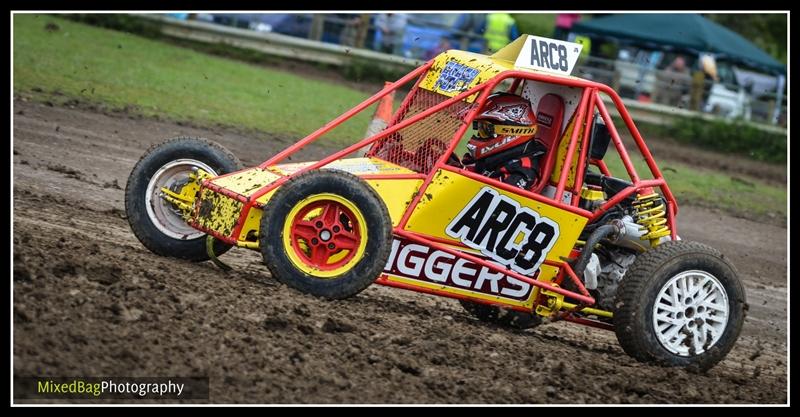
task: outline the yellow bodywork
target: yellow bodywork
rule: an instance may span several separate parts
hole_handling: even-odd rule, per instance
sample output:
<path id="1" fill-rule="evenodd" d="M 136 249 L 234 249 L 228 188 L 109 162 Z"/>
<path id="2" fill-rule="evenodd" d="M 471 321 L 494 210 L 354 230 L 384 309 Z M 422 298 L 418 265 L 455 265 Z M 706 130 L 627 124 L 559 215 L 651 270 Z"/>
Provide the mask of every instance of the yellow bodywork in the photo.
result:
<path id="1" fill-rule="evenodd" d="M 570 142 L 570 138 L 574 130 L 576 118 L 576 114 L 574 114 L 560 140 L 550 181 L 556 185 L 559 181 L 560 177 L 566 157 Z M 583 125 L 581 122 L 581 128 L 578 133 L 578 140 L 571 162 L 570 168 L 565 186 L 565 190 L 574 187 L 577 165 L 581 151 L 581 138 L 583 134 Z"/>
<path id="2" fill-rule="evenodd" d="M 468 203 L 486 184 L 451 171 L 439 170 L 434 176 L 433 180 L 411 215 L 407 224 L 405 230 L 452 241 L 457 244 L 458 241 L 450 237 L 443 230 Z M 560 237 L 548 254 L 547 260 L 560 261 L 562 256 L 567 256 L 588 219 L 565 210 L 497 188 L 490 187 L 499 193 L 516 201 L 522 206 L 527 207 L 540 214 L 556 222 L 560 228 Z"/>
<path id="3" fill-rule="evenodd" d="M 450 97 L 454 97 L 459 94 L 487 81 L 504 71 L 514 69 L 514 63 L 503 60 L 497 60 L 485 55 L 456 50 L 449 50 L 438 55 L 420 83 L 419 88 L 431 91 Z M 440 81 L 443 70 L 447 67 L 448 63 L 458 64 L 461 71 L 471 71 L 474 75 L 466 77 L 469 82 L 460 81 L 454 85 L 444 87 Z M 465 98 L 466 102 L 471 103 L 476 99 L 477 93 Z"/>
<path id="4" fill-rule="evenodd" d="M 602 201 L 605 197 L 605 193 L 601 190 L 593 189 L 587 188 L 589 187 L 584 186 L 581 191 L 581 199 L 589 201 Z"/>
<path id="5" fill-rule="evenodd" d="M 486 82 L 505 71 L 523 71 L 537 73 L 543 72 L 528 68 L 515 67 L 515 62 L 527 39 L 527 35 L 522 35 L 514 41 L 490 56 L 459 50 L 448 50 L 435 57 L 432 66 L 426 73 L 419 85 L 420 88 L 450 97 L 454 97 L 478 85 Z M 455 84 L 443 83 L 442 73 L 447 68 L 449 63 L 457 69 L 454 73 Z M 550 76 L 577 79 L 576 76 L 546 73 Z M 472 103 L 477 97 L 477 93 L 466 97 L 465 102 Z M 445 81 L 449 77 L 444 77 Z"/>
<path id="6" fill-rule="evenodd" d="M 404 212 L 423 181 L 421 178 L 407 178 L 416 172 L 376 158 L 353 158 L 335 161 L 324 167 L 328 169 L 338 169 L 360 176 L 381 176 L 381 178 L 365 178 L 366 182 L 373 187 L 387 206 L 393 225 L 397 225 Z M 244 204 L 232 198 L 214 192 L 204 187 L 197 203 L 201 209 L 197 214 L 197 224 L 226 236 L 231 236 L 239 221 L 243 222 L 240 232 L 236 237 L 239 246 L 255 249 L 263 209 L 259 207 L 266 204 L 278 188 L 271 190 L 256 200 L 258 204 L 241 218 L 241 211 Z M 305 162 L 277 165 L 263 169 L 256 167 L 243 170 L 229 175 L 211 179 L 210 183 L 249 199 L 262 189 L 275 181 L 310 165 L 315 162 Z M 203 204 L 212 209 L 202 210 Z M 397 175 L 402 177 L 391 178 Z"/>
<path id="7" fill-rule="evenodd" d="M 217 178 L 210 180 L 215 185 L 224 188 L 246 197 L 253 195 L 256 191 L 282 177 L 268 170 L 266 170 L 256 167 L 234 173 L 230 175 Z"/>
<path id="8" fill-rule="evenodd" d="M 449 242 L 451 246 L 477 255 L 479 251 L 465 247 L 460 241 L 448 235 L 445 230 L 448 226 L 481 190 L 487 188 L 518 203 L 520 207 L 529 209 L 550 220 L 558 225 L 558 236 L 546 256 L 547 261 L 560 262 L 568 256 L 588 219 L 565 210 L 497 188 L 491 187 L 481 182 L 451 171 L 440 170 L 436 174 L 406 224 L 405 230 L 434 238 L 441 242 Z M 516 300 L 469 290 L 443 286 L 432 283 L 410 279 L 396 275 L 387 274 L 388 280 L 401 282 L 461 295 L 493 301 L 513 306 L 532 307 L 538 293 L 534 288 L 526 300 Z M 551 282 L 556 278 L 559 268 L 543 264 L 539 268 L 538 281 Z M 514 238 L 515 243 L 520 243 L 522 236 L 518 235 Z"/>
<path id="9" fill-rule="evenodd" d="M 545 257 L 547 261 L 560 262 L 568 256 L 586 222 L 586 218 L 565 210 L 497 188 L 491 187 L 482 182 L 451 171 L 439 170 L 411 214 L 404 230 L 429 237 L 448 246 L 481 257 L 480 251 L 469 247 L 446 233 L 445 229 L 479 192 L 488 188 L 498 195 L 516 202 L 519 206 L 532 211 L 558 225 L 558 235 Z M 397 226 L 406 210 L 418 192 L 423 180 L 419 178 L 408 178 L 414 172 L 381 160 L 368 158 L 344 159 L 327 167 L 342 169 L 357 175 L 380 175 L 380 178 L 365 178 L 366 182 L 376 191 L 387 206 L 393 226 Z M 245 222 L 236 238 L 238 246 L 258 250 L 258 233 L 263 210 L 257 205 L 244 215 L 240 216 L 244 204 L 236 200 L 203 188 L 198 204 L 200 208 L 198 222 L 207 228 L 230 237 L 239 221 Z M 384 276 L 387 280 L 464 297 L 484 300 L 520 308 L 532 308 L 539 294 L 537 287 L 532 287 L 523 299 L 509 297 L 468 288 L 461 288 L 385 271 Z M 267 169 L 253 168 L 210 181 L 217 186 L 226 186 L 227 190 L 249 198 L 257 191 L 283 176 L 295 172 L 311 163 L 277 165 Z M 540 281 L 551 282 L 558 276 L 559 268 L 541 263 L 538 268 L 538 274 L 529 274 Z M 276 190 L 272 190 L 258 199 L 258 203 L 266 203 Z M 518 245 L 523 241 L 523 234 L 514 236 L 513 242 Z M 211 208 L 203 211 L 204 204 Z"/>
<path id="10" fill-rule="evenodd" d="M 514 202 L 516 207 L 533 213 L 557 226 L 559 231 L 543 256 L 544 261 L 562 262 L 568 257 L 588 219 L 566 210 L 495 187 L 452 171 L 438 170 L 413 211 L 403 229 L 456 249 L 488 259 L 481 251 L 448 234 L 446 229 L 480 193 L 489 190 L 499 198 Z M 450 97 L 454 97 L 493 78 L 506 71 L 539 71 L 514 67 L 514 62 L 526 39 L 524 35 L 491 56 L 451 50 L 439 54 L 419 83 L 420 88 Z M 397 226 L 409 205 L 419 193 L 423 180 L 416 172 L 379 159 L 366 157 L 339 160 L 326 165 L 325 169 L 339 169 L 362 177 L 379 195 L 388 209 L 393 226 Z M 244 203 L 202 187 L 200 196 L 195 203 L 195 220 L 204 227 L 236 240 L 239 246 L 258 250 L 258 234 L 264 205 L 272 198 L 277 188 L 257 198 L 255 207 L 242 214 Z M 225 189 L 249 201 L 261 190 L 278 180 L 307 167 L 315 162 L 276 165 L 263 169 L 256 167 L 210 180 L 211 184 Z M 386 280 L 454 295 L 493 302 L 519 308 L 532 309 L 540 293 L 538 287 L 528 289 L 524 296 L 510 297 L 487 292 L 478 288 L 458 287 L 415 278 L 413 274 L 398 275 L 387 268 L 383 276 Z M 551 180 L 557 183 L 565 157 L 570 136 L 576 124 L 573 116 L 560 141 Z M 561 269 L 557 267 L 540 263 L 534 272 L 524 274 L 543 282 L 553 282 Z M 564 297 L 544 294 L 552 305 L 546 306 L 539 313 L 545 315 L 562 307 Z M 576 163 L 581 149 L 577 146 L 567 182 L 567 189 L 574 185 Z M 391 263 L 409 244 L 394 240 Z M 514 245 L 521 245 L 526 234 L 509 234 Z M 444 264 L 426 258 L 426 267 Z M 477 92 L 464 100 L 469 104 L 477 98 Z"/>
<path id="11" fill-rule="evenodd" d="M 215 192 L 207 188 L 201 190 L 198 200 L 199 206 L 196 219 L 198 224 L 206 229 L 213 230 L 225 236 L 229 236 L 233 233 L 244 205 L 242 202 L 236 200 Z"/>

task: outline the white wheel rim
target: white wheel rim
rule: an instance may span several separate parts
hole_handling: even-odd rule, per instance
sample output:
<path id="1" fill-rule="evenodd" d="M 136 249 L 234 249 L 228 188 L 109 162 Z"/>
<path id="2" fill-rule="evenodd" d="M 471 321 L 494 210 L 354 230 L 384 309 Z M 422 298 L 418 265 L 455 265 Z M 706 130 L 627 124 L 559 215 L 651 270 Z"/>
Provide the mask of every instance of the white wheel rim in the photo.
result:
<path id="1" fill-rule="evenodd" d="M 216 177 L 216 172 L 204 163 L 193 159 L 179 159 L 170 162 L 159 169 L 150 179 L 146 192 L 146 208 L 149 219 L 158 230 L 165 235 L 175 239 L 184 240 L 191 240 L 203 237 L 206 234 L 191 227 L 182 218 L 179 211 L 172 206 L 173 205 L 160 197 L 162 187 L 169 188 L 188 181 L 189 175 L 194 168 L 199 168 Z"/>
<path id="2" fill-rule="evenodd" d="M 686 357 L 695 356 L 703 353 L 716 344 L 723 335 L 729 316 L 729 307 L 727 294 L 719 280 L 708 272 L 690 269 L 673 277 L 661 288 L 653 308 L 653 324 L 657 338 L 663 347 L 675 355 Z"/>

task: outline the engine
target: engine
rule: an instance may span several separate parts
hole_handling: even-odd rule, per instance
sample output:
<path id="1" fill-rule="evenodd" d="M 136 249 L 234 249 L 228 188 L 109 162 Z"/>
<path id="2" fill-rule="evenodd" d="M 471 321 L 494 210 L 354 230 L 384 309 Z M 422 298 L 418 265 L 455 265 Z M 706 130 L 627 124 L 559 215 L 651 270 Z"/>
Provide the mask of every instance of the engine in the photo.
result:
<path id="1" fill-rule="evenodd" d="M 597 221 L 586 227 L 580 239 L 587 240 L 601 225 L 613 225 L 615 233 L 605 233 L 594 249 L 583 270 L 584 283 L 597 302 L 597 306 L 602 309 L 613 311 L 616 292 L 629 267 L 635 260 L 637 255 L 671 239 L 671 232 L 667 224 L 665 200 L 652 190 L 630 196 L 611 209 Z M 625 181 L 595 173 L 587 173 L 587 181 L 592 187 L 586 189 L 582 196 L 582 208 L 593 211 L 619 192 L 632 184 Z"/>
<path id="2" fill-rule="evenodd" d="M 615 248 L 600 251 L 596 254 L 600 265 L 600 271 L 597 277 L 597 286 L 594 294 L 599 308 L 612 311 L 614 308 L 613 304 L 618 287 L 629 267 L 636 260 L 636 252 L 621 248 Z"/>

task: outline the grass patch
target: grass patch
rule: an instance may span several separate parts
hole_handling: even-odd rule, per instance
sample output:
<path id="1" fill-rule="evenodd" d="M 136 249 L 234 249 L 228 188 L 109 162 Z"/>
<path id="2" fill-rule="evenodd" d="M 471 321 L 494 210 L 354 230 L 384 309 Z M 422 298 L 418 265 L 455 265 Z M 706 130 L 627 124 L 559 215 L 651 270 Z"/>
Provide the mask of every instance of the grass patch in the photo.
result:
<path id="1" fill-rule="evenodd" d="M 57 92 L 62 100 L 76 99 L 86 102 L 133 109 L 146 116 L 157 115 L 178 120 L 187 120 L 201 124 L 219 124 L 261 130 L 291 136 L 302 137 L 328 122 L 367 97 L 365 93 L 331 83 L 299 77 L 288 72 L 271 70 L 213 56 L 124 33 L 85 25 L 56 17 L 43 15 L 14 15 L 14 91 L 52 100 L 52 93 Z M 329 134 L 338 142 L 348 142 L 363 135 L 371 115 L 367 110 Z"/>
<path id="2" fill-rule="evenodd" d="M 173 37 L 162 34 L 160 28 L 160 23 L 155 22 L 136 16 L 121 14 L 70 14 L 63 17 L 73 21 L 84 23 L 91 25 L 139 35 L 148 38 L 167 42 L 174 45 L 213 55 L 256 64 L 277 66 L 291 62 L 297 62 L 307 66 L 314 66 L 321 70 L 338 73 L 350 81 L 381 84 L 386 80 L 396 80 L 405 75 L 408 71 L 385 66 L 365 59 L 354 59 L 345 65 L 339 66 L 301 61 L 294 61 L 289 58 L 277 57 L 253 50 L 219 43 L 209 43 Z"/>
<path id="3" fill-rule="evenodd" d="M 698 118 L 682 118 L 677 120 L 672 125 L 663 127 L 666 136 L 674 138 L 680 142 L 699 146 L 709 149 L 748 156 L 756 160 L 784 164 L 787 159 L 787 136 L 783 134 L 771 133 L 760 130 L 742 121 L 727 122 L 718 120 L 708 121 Z"/>
<path id="4" fill-rule="evenodd" d="M 675 162 L 658 164 L 660 169 L 679 205 L 688 203 L 706 207 L 720 208 L 732 214 L 757 220 L 787 219 L 787 188 L 767 184 L 751 178 L 741 178 L 710 170 L 706 170 Z M 614 149 L 610 149 L 604 159 L 612 175 L 624 179 L 628 178 L 625 168 Z M 629 155 L 638 174 L 643 178 L 652 178 L 650 171 L 642 157 L 635 154 Z"/>
<path id="5" fill-rule="evenodd" d="M 671 138 L 681 143 L 718 152 L 743 156 L 754 160 L 777 164 L 785 164 L 787 160 L 787 136 L 783 134 L 767 132 L 754 127 L 741 120 L 731 121 L 714 120 L 710 121 L 699 118 L 677 118 L 672 125 L 659 125 L 642 121 L 636 121 L 636 125 L 642 135 L 646 137 L 650 136 Z M 622 119 L 617 116 L 613 116 L 616 126 L 624 126 Z"/>

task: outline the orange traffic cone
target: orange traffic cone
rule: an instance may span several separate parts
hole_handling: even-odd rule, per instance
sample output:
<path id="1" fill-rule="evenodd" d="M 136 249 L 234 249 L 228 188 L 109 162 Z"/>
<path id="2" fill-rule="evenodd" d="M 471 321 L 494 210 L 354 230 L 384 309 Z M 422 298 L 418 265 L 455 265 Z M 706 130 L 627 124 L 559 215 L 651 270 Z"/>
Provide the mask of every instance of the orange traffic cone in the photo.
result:
<path id="1" fill-rule="evenodd" d="M 395 92 L 392 91 L 381 99 L 378 104 L 378 106 L 365 134 L 365 138 L 370 137 L 384 130 L 388 125 L 392 116 L 393 110 L 393 104 Z M 360 156 L 364 156 L 371 145 L 363 148 L 359 151 Z M 388 87 L 393 83 L 385 81 L 384 88 Z"/>

